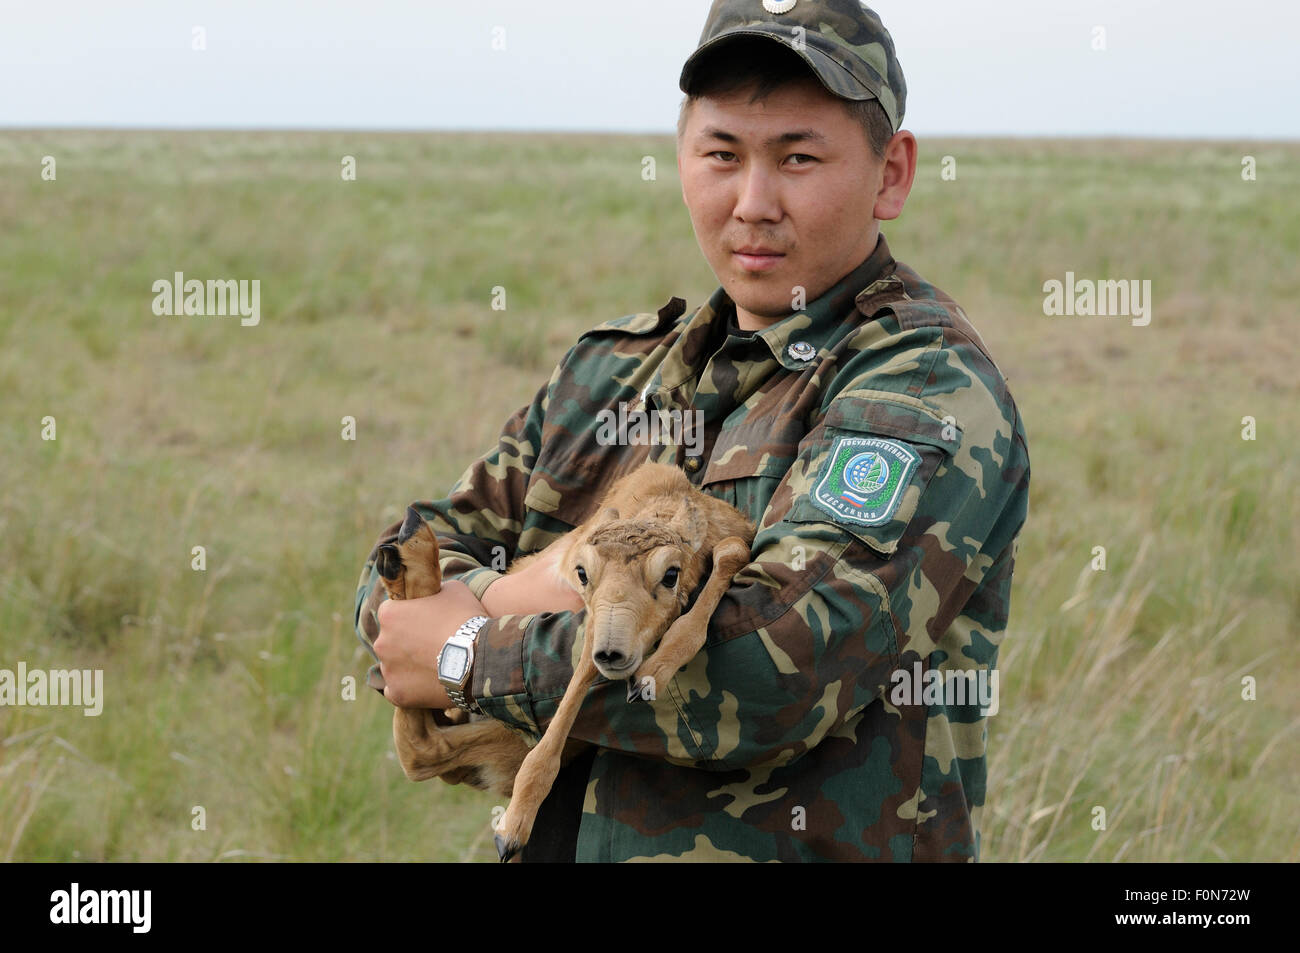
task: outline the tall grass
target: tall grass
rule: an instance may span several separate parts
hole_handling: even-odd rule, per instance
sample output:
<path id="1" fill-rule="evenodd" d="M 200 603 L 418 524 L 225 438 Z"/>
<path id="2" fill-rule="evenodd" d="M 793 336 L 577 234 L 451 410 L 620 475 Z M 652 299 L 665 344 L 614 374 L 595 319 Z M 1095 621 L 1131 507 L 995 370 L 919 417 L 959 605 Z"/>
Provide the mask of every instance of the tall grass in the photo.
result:
<path id="1" fill-rule="evenodd" d="M 714 287 L 681 205 L 670 137 L 64 132 L 0 133 L 0 622 L 0 668 L 103 668 L 106 700 L 99 718 L 60 708 L 0 708 L 0 857 L 15 860 L 491 859 L 492 797 L 444 785 L 406 783 L 391 753 L 390 708 L 361 683 L 368 663 L 350 628 L 354 582 L 373 539 L 413 499 L 442 495 L 585 328 L 617 315 L 658 308 L 676 293 L 698 305 Z M 1299 839 L 1291 796 L 1300 708 L 1296 685 L 1297 394 L 1293 321 L 1300 242 L 1298 146 L 964 140 L 922 143 L 922 167 L 904 218 L 884 228 L 895 253 L 961 301 L 1006 373 L 1028 426 L 1033 470 L 1030 522 L 1021 541 L 1010 625 L 1001 650 L 1002 710 L 991 721 L 982 856 L 992 860 L 1297 859 Z M 1044 317 L 1041 284 L 1070 270 L 1082 276 L 1152 279 L 1156 305 L 1150 328 L 1119 319 Z M 263 323 L 243 329 L 237 319 L 153 316 L 151 282 L 173 275 L 261 280 Z M 1240 180 L 1240 155 L 1257 156 L 1259 181 Z M 340 179 L 341 156 L 357 157 L 358 181 Z M 56 156 L 58 180 L 40 179 L 40 157 Z M 939 178 L 943 155 L 958 159 L 957 181 Z M 44 417 L 56 418 L 58 440 L 40 440 Z M 1240 439 L 1245 415 L 1257 420 L 1258 440 Z M 357 440 L 340 439 L 346 416 L 356 418 Z M 641 177 L 645 155 L 657 157 L 657 178 Z M 506 288 L 507 310 L 492 310 L 495 287 Z M 194 546 L 205 547 L 206 570 L 192 569 Z M 1255 678 L 1256 701 L 1243 700 L 1243 677 Z M 1105 571 L 1090 568 L 1097 546 L 1106 548 Z"/>

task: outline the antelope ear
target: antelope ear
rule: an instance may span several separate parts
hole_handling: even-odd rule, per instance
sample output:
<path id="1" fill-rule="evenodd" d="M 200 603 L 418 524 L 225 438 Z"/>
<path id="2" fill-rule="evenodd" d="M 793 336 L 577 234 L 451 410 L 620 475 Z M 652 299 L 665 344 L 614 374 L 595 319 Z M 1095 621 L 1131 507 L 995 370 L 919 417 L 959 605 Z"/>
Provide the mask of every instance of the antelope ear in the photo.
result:
<path id="1" fill-rule="evenodd" d="M 692 551 L 698 553 L 702 547 L 707 533 L 707 515 L 690 498 L 681 500 L 669 520 L 669 524 L 680 533 Z"/>
<path id="2" fill-rule="evenodd" d="M 708 523 L 706 514 L 698 507 L 692 506 L 688 503 L 684 504 L 686 508 L 685 520 L 682 528 L 683 534 L 694 551 L 699 552 L 703 546 L 708 532 Z"/>

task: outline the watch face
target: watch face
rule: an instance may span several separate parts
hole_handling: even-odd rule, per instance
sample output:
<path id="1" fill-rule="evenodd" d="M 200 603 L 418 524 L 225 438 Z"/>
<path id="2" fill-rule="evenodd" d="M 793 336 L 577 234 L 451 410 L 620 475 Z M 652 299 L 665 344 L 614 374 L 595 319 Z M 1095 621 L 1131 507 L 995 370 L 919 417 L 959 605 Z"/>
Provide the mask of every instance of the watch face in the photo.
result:
<path id="1" fill-rule="evenodd" d="M 461 681 L 465 676 L 469 654 L 465 647 L 452 644 L 446 644 L 443 649 L 439 668 L 439 675 L 443 678 L 457 682 Z"/>

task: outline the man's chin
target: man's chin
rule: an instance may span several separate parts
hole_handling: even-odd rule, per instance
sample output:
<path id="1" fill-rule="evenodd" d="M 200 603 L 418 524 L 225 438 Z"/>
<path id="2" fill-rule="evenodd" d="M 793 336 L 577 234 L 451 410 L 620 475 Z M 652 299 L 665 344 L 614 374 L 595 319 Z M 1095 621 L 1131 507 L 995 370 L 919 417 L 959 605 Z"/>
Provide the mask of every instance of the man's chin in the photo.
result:
<path id="1" fill-rule="evenodd" d="M 790 297 L 785 297 L 775 300 L 771 298 L 753 299 L 742 294 L 738 296 L 728 293 L 738 309 L 768 324 L 784 319 L 794 313 L 793 303 Z M 793 295 L 795 289 L 790 289 L 790 294 Z"/>
<path id="2" fill-rule="evenodd" d="M 723 282 L 724 289 L 736 306 L 755 316 L 770 320 L 778 319 L 790 315 L 793 311 L 795 288 L 789 285 L 786 279 L 763 276 L 742 275 Z"/>

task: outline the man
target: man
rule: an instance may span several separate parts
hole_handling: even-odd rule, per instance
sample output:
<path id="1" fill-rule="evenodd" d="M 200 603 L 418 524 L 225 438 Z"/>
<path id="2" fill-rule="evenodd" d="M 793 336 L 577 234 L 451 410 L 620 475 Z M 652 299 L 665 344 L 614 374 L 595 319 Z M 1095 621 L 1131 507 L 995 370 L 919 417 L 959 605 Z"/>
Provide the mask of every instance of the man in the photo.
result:
<path id="1" fill-rule="evenodd" d="M 530 404 L 509 419 L 497 447 L 471 466 L 444 500 L 416 504 L 440 535 L 447 588 L 430 599 L 383 604 L 370 561 L 357 591 L 358 631 L 380 659 L 388 700 L 407 707 L 446 707 L 453 693 L 531 737 L 543 731 L 569 679 L 585 613 L 575 592 L 554 580 L 545 562 L 503 579 L 492 558 L 538 551 L 589 516 L 611 482 L 646 459 L 679 465 L 698 486 L 744 510 L 759 526 L 750 558 L 712 618 L 706 648 L 652 699 L 628 700 L 626 683 L 599 682 L 590 690 L 572 733 L 597 748 L 565 771 L 538 819 L 531 859 L 978 860 L 989 699 L 954 693 L 968 673 L 986 689 L 1007 619 L 1015 540 L 1027 514 L 1028 460 L 1022 423 L 1001 374 L 959 306 L 890 255 L 878 223 L 899 216 L 915 175 L 916 141 L 901 125 L 906 91 L 891 39 L 874 13 L 852 0 L 715 0 L 697 50 L 685 64 L 678 158 L 683 193 L 701 249 L 722 286 L 691 314 L 676 297 L 657 313 L 622 317 L 583 334 Z M 630 438 L 608 446 L 609 411 L 629 419 L 651 411 L 699 425 L 674 445 Z M 470 672 L 437 674 L 437 655 L 447 642 L 474 650 Z"/>

